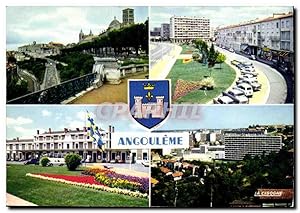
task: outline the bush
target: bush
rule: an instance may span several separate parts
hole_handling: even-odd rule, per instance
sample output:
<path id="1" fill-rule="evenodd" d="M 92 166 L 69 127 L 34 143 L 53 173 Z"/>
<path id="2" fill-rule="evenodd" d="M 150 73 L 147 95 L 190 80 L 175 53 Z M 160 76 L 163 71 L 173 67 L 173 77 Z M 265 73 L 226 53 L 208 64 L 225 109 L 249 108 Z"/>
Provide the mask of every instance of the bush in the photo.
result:
<path id="1" fill-rule="evenodd" d="M 77 154 L 71 153 L 73 154 L 67 154 L 65 157 L 65 162 L 67 166 L 70 171 L 75 171 L 77 167 L 81 164 L 81 156 Z"/>
<path id="2" fill-rule="evenodd" d="M 213 88 L 215 85 L 214 79 L 210 77 L 206 78 L 204 78 L 201 82 L 201 88 L 204 89 L 213 89 Z"/>
<path id="3" fill-rule="evenodd" d="M 46 167 L 47 165 L 50 161 L 48 157 L 43 157 L 40 162 L 43 167 Z"/>

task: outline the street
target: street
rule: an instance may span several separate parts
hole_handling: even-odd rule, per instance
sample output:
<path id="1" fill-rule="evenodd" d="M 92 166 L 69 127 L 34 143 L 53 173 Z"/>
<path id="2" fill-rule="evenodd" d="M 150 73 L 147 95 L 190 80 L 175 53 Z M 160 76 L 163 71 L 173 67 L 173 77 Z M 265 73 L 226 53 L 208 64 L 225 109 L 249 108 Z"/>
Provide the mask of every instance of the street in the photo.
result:
<path id="1" fill-rule="evenodd" d="M 58 72 L 56 68 L 56 62 L 50 59 L 47 59 L 47 64 L 45 65 L 46 67 L 45 74 L 42 86 L 42 89 L 45 89 L 58 84 L 60 83 L 60 78 L 59 80 Z"/>
<path id="2" fill-rule="evenodd" d="M 264 73 L 267 78 L 269 84 L 268 97 L 266 100 L 265 104 L 281 104 L 285 103 L 286 98 L 287 94 L 287 85 L 284 78 L 283 77 L 278 71 L 263 63 L 257 61 L 251 60 L 255 69 L 260 71 Z M 240 55 L 218 47 L 216 47 L 216 50 L 226 55 L 227 59 L 229 59 L 229 61 L 235 60 L 242 61 L 249 61 L 249 59 L 245 57 Z"/>
<path id="3" fill-rule="evenodd" d="M 151 42 L 150 45 L 150 70 L 149 75 L 151 79 L 165 79 L 176 61 L 177 57 L 179 56 L 182 49 L 180 46 L 174 44 L 161 42 Z"/>

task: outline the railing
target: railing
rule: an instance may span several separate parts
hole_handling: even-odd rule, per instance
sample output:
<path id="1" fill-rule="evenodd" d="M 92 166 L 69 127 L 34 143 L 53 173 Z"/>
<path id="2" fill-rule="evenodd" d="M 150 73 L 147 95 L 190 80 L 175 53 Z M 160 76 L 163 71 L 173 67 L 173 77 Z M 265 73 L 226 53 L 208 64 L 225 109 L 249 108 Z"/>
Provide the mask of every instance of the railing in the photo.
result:
<path id="1" fill-rule="evenodd" d="M 63 101 L 71 97 L 93 85 L 93 81 L 94 81 L 96 77 L 96 73 L 92 73 L 79 77 L 69 80 L 57 85 L 50 87 L 46 89 L 31 93 L 8 101 L 7 100 L 7 104 L 59 104 Z"/>

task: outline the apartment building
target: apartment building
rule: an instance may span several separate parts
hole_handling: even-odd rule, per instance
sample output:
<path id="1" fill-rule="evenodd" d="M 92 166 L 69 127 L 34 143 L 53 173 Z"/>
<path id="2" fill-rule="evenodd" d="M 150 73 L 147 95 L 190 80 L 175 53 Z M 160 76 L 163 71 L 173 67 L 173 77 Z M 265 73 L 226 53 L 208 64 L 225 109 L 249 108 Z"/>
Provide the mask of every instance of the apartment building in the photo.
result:
<path id="1" fill-rule="evenodd" d="M 191 42 L 192 40 L 200 38 L 201 39 L 205 41 L 208 41 L 210 37 L 210 19 L 206 18 L 194 17 L 178 16 L 174 16 L 170 18 L 170 38 L 172 42 L 177 43 Z"/>
<path id="2" fill-rule="evenodd" d="M 63 156 L 69 153 L 77 153 L 84 159 L 89 162 L 111 162 L 140 163 L 144 160 L 148 160 L 149 155 L 148 150 L 144 150 L 140 149 L 136 150 L 121 150 L 111 149 L 111 136 L 114 132 L 114 127 L 110 125 L 108 131 L 101 129 L 100 131 L 104 144 L 104 152 L 101 152 L 98 147 L 96 142 L 93 142 L 92 138 L 89 137 L 87 128 L 71 130 L 66 128 L 62 131 L 52 131 L 51 127 L 47 132 L 41 133 L 38 129 L 36 135 L 29 139 L 22 139 L 18 138 L 11 140 L 6 140 L 6 160 L 12 161 L 27 160 L 33 158 L 39 158 L 44 155 L 47 155 L 53 157 Z"/>
<path id="3" fill-rule="evenodd" d="M 225 148 L 225 160 L 242 160 L 247 155 L 255 156 L 256 155 L 262 155 L 264 152 L 267 156 L 271 152 L 279 152 L 282 147 L 282 140 L 281 136 L 274 136 L 263 134 L 263 132 L 257 131 L 225 131 L 223 137 Z"/>
<path id="4" fill-rule="evenodd" d="M 288 69 L 293 70 L 294 56 L 294 16 L 292 12 L 288 13 L 275 13 L 270 17 L 248 21 L 243 23 L 228 26 L 217 29 L 217 36 L 216 43 L 221 46 L 225 46 L 227 49 L 231 48 L 236 51 L 245 53 L 250 55 L 254 55 L 262 59 L 267 60 L 284 69 Z"/>

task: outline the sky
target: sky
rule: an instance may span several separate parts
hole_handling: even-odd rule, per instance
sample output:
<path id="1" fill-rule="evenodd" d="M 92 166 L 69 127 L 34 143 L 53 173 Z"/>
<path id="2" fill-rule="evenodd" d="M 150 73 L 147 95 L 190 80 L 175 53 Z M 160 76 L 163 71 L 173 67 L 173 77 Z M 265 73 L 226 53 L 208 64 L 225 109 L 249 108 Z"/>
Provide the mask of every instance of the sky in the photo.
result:
<path id="1" fill-rule="evenodd" d="M 172 16 L 193 16 L 209 18 L 210 19 L 211 27 L 225 26 L 233 24 L 237 24 L 246 21 L 252 20 L 258 18 L 262 18 L 272 16 L 273 13 L 286 12 L 293 11 L 293 7 L 283 7 L 265 6 L 267 7 L 259 6 L 242 6 L 244 7 L 236 6 L 214 6 L 192 7 L 151 7 L 150 12 L 150 29 L 160 26 L 161 23 L 169 23 Z"/>
<path id="2" fill-rule="evenodd" d="M 101 31 L 106 30 L 110 22 L 114 19 L 114 15 L 122 23 L 122 10 L 129 7 L 118 7 L 119 6 L 109 7 L 92 6 L 84 7 L 73 7 L 45 6 L 39 7 L 27 6 L 8 6 L 6 10 L 6 44 L 8 50 L 16 49 L 16 47 L 36 41 L 38 43 L 49 43 L 50 41 L 59 42 L 64 44 L 78 42 L 80 29 L 82 29 L 85 34 L 89 34 L 90 28 L 94 34 L 99 34 Z M 137 23 L 145 22 L 148 17 L 148 7 L 142 6 L 144 7 L 130 7 L 134 9 L 135 21 Z"/>
<path id="3" fill-rule="evenodd" d="M 127 105 L 99 105 L 95 106 L 89 105 L 33 105 L 23 106 L 7 105 L 7 111 L 6 124 L 7 132 L 6 139 L 18 138 L 31 138 L 36 134 L 36 130 L 43 132 L 51 128 L 52 130 L 62 130 L 65 128 L 71 129 L 82 128 L 87 125 L 87 115 L 86 111 L 88 111 L 98 127 L 107 130 L 109 125 L 115 126 L 115 131 L 123 132 L 146 131 L 129 115 Z M 235 128 L 240 128 L 247 127 L 254 124 L 282 124 L 286 125 L 294 123 L 293 105 L 267 105 L 253 106 L 249 105 L 229 106 L 217 106 L 189 105 L 187 112 L 191 111 L 191 107 L 195 107 L 196 116 L 192 116 L 188 113 L 180 113 L 184 105 L 180 105 L 181 108 L 172 114 L 157 130 L 196 129 L 212 129 Z M 185 114 L 188 116 L 183 116 Z"/>

